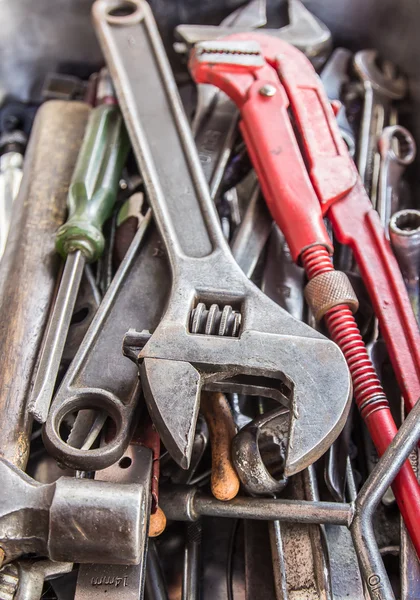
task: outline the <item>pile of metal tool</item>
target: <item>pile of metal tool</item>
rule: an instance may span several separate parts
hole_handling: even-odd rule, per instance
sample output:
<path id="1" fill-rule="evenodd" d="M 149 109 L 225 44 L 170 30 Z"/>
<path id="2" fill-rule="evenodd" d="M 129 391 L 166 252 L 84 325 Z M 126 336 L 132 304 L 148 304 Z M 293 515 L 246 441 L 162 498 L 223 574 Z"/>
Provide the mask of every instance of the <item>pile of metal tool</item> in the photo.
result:
<path id="1" fill-rule="evenodd" d="M 13 107 L 0 108 L 0 318 L 0 560 L 0 600 L 115 600 L 246 600 L 420 599 L 420 493 L 417 446 L 420 429 L 420 335 L 419 331 L 420 213 L 415 207 L 409 165 L 415 161 L 415 140 L 403 124 L 411 110 L 405 75 L 371 49 L 356 52 L 334 46 L 329 29 L 298 0 L 289 0 L 289 25 L 271 29 L 262 0 L 253 0 L 231 13 L 219 26 L 178 25 L 172 45 L 184 74 L 175 78 L 151 10 L 145 0 L 95 0 L 92 11 L 93 25 L 104 56 L 104 68 L 85 81 L 55 73 L 45 84 L 43 104 L 22 114 Z"/>

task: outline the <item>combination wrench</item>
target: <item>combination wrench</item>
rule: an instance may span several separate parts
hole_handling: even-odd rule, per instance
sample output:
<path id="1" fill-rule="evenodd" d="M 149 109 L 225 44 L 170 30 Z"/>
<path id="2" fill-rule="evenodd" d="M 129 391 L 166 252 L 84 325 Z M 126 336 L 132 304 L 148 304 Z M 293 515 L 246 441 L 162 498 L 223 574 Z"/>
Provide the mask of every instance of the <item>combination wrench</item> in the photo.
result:
<path id="1" fill-rule="evenodd" d="M 346 113 L 346 107 L 341 102 L 344 88 L 350 82 L 349 69 L 352 59 L 352 55 L 351 51 L 345 48 L 336 48 L 333 52 L 322 70 L 320 77 L 328 97 L 331 102 L 340 102 L 341 105 L 336 116 L 337 121 L 343 138 L 349 150 L 349 154 L 354 157 L 356 149 L 356 142 L 354 129 L 349 122 Z"/>
<path id="2" fill-rule="evenodd" d="M 351 387 L 349 375 L 343 356 L 336 345 L 304 324 L 295 320 L 271 301 L 247 279 L 234 260 L 223 237 L 214 206 L 211 201 L 191 134 L 156 26 L 148 5 L 140 0 L 130 3 L 131 10 L 120 16 L 120 1 L 100 0 L 93 5 L 95 27 L 116 88 L 137 161 L 144 180 L 148 197 L 169 255 L 172 274 L 171 296 L 163 318 L 151 336 L 149 332 L 128 332 L 124 342 L 124 352 L 139 364 L 143 389 L 152 418 L 168 451 L 184 467 L 188 467 L 193 442 L 201 389 L 243 392 L 271 397 L 290 406 L 289 444 L 287 449 L 285 473 L 290 474 L 300 470 L 320 456 L 337 436 L 347 417 Z"/>
<path id="3" fill-rule="evenodd" d="M 363 84 L 364 92 L 364 103 L 360 133 L 360 139 L 357 157 L 357 164 L 360 176 L 374 207 L 376 208 L 377 182 L 379 167 L 379 157 L 377 151 L 377 144 L 383 129 L 389 122 L 391 110 L 391 101 L 400 100 L 405 96 L 407 89 L 407 80 L 402 76 L 396 75 L 396 67 L 389 61 L 384 62 L 381 70 L 378 65 L 378 53 L 374 50 L 363 50 L 356 53 L 354 59 L 354 67 Z"/>
<path id="4" fill-rule="evenodd" d="M 377 208 L 386 235 L 389 238 L 388 226 L 392 215 L 401 208 L 399 201 L 399 186 L 403 174 L 407 166 L 411 164 L 414 160 L 416 155 L 416 145 L 413 137 L 409 131 L 400 125 L 394 125 L 385 127 L 379 139 L 378 146 L 381 161 L 380 162 L 379 185 L 378 189 Z"/>

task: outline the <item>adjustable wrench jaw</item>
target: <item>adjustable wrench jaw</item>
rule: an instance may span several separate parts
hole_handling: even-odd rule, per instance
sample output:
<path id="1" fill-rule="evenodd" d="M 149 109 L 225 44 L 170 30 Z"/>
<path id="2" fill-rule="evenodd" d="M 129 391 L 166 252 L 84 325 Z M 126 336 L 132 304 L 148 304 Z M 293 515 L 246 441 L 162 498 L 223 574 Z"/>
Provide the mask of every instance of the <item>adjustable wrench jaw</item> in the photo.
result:
<path id="1" fill-rule="evenodd" d="M 284 474 L 291 475 L 305 468 L 319 458 L 328 448 L 342 429 L 347 417 L 351 400 L 351 380 L 345 360 L 338 346 L 305 324 L 293 318 L 248 281 L 233 260 L 224 262 L 217 251 L 207 259 L 208 265 L 202 268 L 200 281 L 194 286 L 193 272 L 180 276 L 174 284 L 172 296 L 166 314 L 146 345 L 137 352 L 133 359 L 139 363 L 143 390 L 152 418 L 160 433 L 163 443 L 175 460 L 184 468 L 188 468 L 190 460 L 202 389 L 243 393 L 273 398 L 290 409 L 289 435 Z M 208 303 L 217 298 L 218 302 L 231 303 L 241 315 L 241 325 L 238 336 L 207 335 L 190 331 L 191 310 L 198 299 Z M 134 357 L 127 346 L 136 347 L 136 335 L 130 332 L 125 349 L 126 355 Z M 206 296 L 201 296 L 200 289 L 206 289 Z"/>

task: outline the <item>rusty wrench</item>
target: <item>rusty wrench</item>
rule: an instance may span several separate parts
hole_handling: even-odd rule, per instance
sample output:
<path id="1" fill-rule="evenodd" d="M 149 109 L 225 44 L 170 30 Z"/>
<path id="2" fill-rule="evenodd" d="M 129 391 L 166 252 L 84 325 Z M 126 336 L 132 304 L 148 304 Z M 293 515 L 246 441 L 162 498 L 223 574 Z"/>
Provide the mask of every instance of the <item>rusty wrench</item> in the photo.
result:
<path id="1" fill-rule="evenodd" d="M 243 391 L 275 398 L 292 408 L 285 472 L 289 474 L 300 470 L 320 456 L 337 436 L 348 413 L 351 385 L 345 361 L 337 346 L 278 307 L 249 281 L 235 262 L 223 237 L 213 203 L 210 198 L 191 134 L 150 8 L 141 0 L 129 3 L 133 8 L 130 14 L 119 15 L 120 2 L 113 0 L 98 0 L 93 9 L 95 27 L 115 84 L 137 160 L 145 182 L 146 190 L 169 255 L 172 273 L 172 288 L 168 306 L 163 318 L 153 334 L 131 332 L 126 336 L 124 349 L 127 355 L 139 362 L 143 387 L 151 415 L 167 449 L 182 466 L 188 467 L 193 442 L 201 388 L 229 391 Z"/>
<path id="2" fill-rule="evenodd" d="M 240 126 L 267 202 L 274 218 L 284 233 L 294 259 L 303 263 L 310 279 L 307 296 L 312 302 L 312 308 L 319 318 L 325 316 L 331 333 L 345 353 L 353 378 L 356 399 L 379 453 L 383 453 L 397 432 L 388 403 L 368 356 L 350 309 L 356 309 L 356 297 L 341 274 L 334 272 L 329 256 L 333 251 L 322 217 L 328 215 L 337 239 L 351 247 L 369 291 L 407 407 L 411 409 L 420 394 L 420 355 L 419 332 L 397 264 L 385 236 L 377 213 L 373 209 L 341 136 L 330 105 L 320 82 L 306 57 L 286 42 L 261 34 L 234 34 L 222 40 L 197 45 L 189 64 L 196 82 L 215 84 L 228 94 L 240 108 L 242 119 Z M 395 483 L 399 506 L 420 556 L 420 537 L 417 525 L 420 508 L 420 489 L 410 465 L 406 463 Z M 294 118 L 295 128 L 302 143 L 299 147 L 288 113 L 289 105 Z"/>

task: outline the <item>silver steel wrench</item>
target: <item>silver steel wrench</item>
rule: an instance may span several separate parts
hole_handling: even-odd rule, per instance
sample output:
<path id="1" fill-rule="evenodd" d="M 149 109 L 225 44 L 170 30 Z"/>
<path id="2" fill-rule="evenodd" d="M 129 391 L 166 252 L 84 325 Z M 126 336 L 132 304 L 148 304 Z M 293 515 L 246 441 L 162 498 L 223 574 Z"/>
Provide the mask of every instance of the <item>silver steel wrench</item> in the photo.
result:
<path id="1" fill-rule="evenodd" d="M 142 223 L 108 291 L 53 400 L 53 412 L 60 415 L 58 420 L 49 419 L 44 430 L 44 441 L 50 453 L 63 463 L 73 468 L 87 471 L 102 469 L 110 466 L 121 457 L 130 440 L 131 428 L 140 392 L 140 388 L 135 367 L 121 355 L 120 342 L 129 326 L 153 330 L 157 325 L 164 309 L 169 291 L 170 274 L 166 253 L 149 214 L 142 218 Z M 255 231 L 255 213 L 245 221 L 248 226 L 241 236 L 245 255 L 238 248 L 233 251 L 242 269 L 248 269 L 248 262 L 256 263 L 264 241 L 260 237 L 271 228 L 271 221 L 264 202 L 262 208 L 256 211 L 261 230 Z M 120 407 L 116 417 L 117 435 L 106 445 L 97 450 L 80 446 L 93 424 L 96 410 L 102 406 L 102 421 L 115 406 Z M 85 408 L 82 422 L 78 417 L 67 441 L 59 440 L 59 431 L 54 424 L 71 412 Z M 230 131 L 220 127 L 217 137 L 212 134 L 212 156 L 220 156 L 229 139 Z M 211 184 L 213 175 L 219 179 L 224 168 L 219 161 L 212 160 L 204 172 L 213 191 L 217 188 Z M 206 152 L 206 135 L 195 138 L 199 154 Z M 91 414 L 88 420 L 86 409 L 90 409 Z M 95 426 L 95 431 L 99 434 L 100 428 Z"/>
<path id="2" fill-rule="evenodd" d="M 307 326 L 295 320 L 271 301 L 246 278 L 234 260 L 223 237 L 201 168 L 188 123 L 184 115 L 173 77 L 149 7 L 141 0 L 130 2 L 131 11 L 121 16 L 122 3 L 114 0 L 98 0 L 93 7 L 94 24 L 115 84 L 125 120 L 154 214 L 169 254 L 172 273 L 172 291 L 165 315 L 153 334 L 131 332 L 125 337 L 124 352 L 140 364 L 142 384 L 151 415 L 168 451 L 184 467 L 188 467 L 193 441 L 201 388 L 244 392 L 272 397 L 287 404 L 292 409 L 285 472 L 289 474 L 299 471 L 321 455 L 341 430 L 348 412 L 351 387 L 347 367 L 337 346 Z"/>
<path id="3" fill-rule="evenodd" d="M 414 138 L 408 130 L 400 125 L 394 125 L 385 127 L 379 139 L 378 146 L 380 157 L 380 166 L 379 183 L 377 205 L 377 210 L 379 214 L 386 234 L 389 240 L 389 223 L 392 215 L 401 208 L 399 201 L 399 184 L 406 168 L 414 161 L 416 154 L 416 144 Z"/>
<path id="4" fill-rule="evenodd" d="M 389 61 L 385 61 L 381 70 L 378 65 L 378 55 L 376 50 L 363 50 L 356 53 L 354 59 L 355 69 L 363 84 L 364 90 L 364 104 L 360 134 L 360 139 L 357 158 L 357 164 L 360 175 L 368 194 L 371 198 L 373 205 L 376 209 L 376 183 L 379 167 L 377 149 L 377 143 L 383 129 L 388 123 L 390 117 L 391 105 L 392 100 L 400 100 L 405 96 L 407 89 L 407 82 L 404 77 L 396 74 L 396 67 Z"/>
<path id="5" fill-rule="evenodd" d="M 336 48 L 333 52 L 322 70 L 320 76 L 329 100 L 332 101 L 341 101 L 344 87 L 350 82 L 349 69 L 353 55 L 351 51 L 345 48 Z M 336 115 L 337 122 L 339 126 L 342 136 L 348 148 L 350 155 L 354 158 L 356 147 L 355 133 L 346 116 L 346 109 L 343 104 Z"/>

